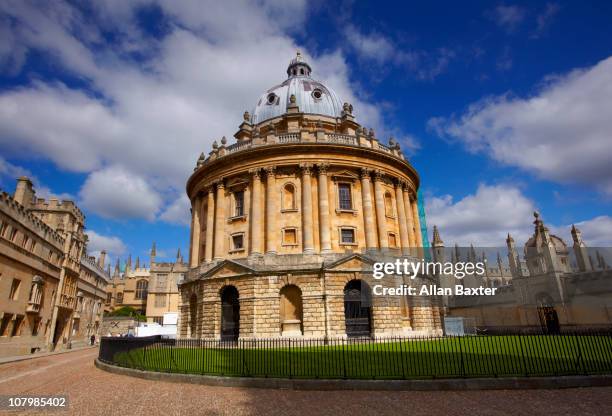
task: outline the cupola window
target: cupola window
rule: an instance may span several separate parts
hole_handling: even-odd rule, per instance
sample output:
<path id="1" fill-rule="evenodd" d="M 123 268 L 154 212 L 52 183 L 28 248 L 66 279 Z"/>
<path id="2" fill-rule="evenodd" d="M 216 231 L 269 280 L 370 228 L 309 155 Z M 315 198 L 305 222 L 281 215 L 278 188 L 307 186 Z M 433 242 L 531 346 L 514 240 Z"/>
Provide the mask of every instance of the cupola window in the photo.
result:
<path id="1" fill-rule="evenodd" d="M 314 98 L 316 100 L 320 100 L 322 98 L 323 94 L 322 90 L 318 88 L 312 92 L 313 99 Z"/>
<path id="2" fill-rule="evenodd" d="M 267 97 L 267 104 L 270 105 L 276 104 L 277 98 L 276 94 L 272 93 L 269 93 Z"/>

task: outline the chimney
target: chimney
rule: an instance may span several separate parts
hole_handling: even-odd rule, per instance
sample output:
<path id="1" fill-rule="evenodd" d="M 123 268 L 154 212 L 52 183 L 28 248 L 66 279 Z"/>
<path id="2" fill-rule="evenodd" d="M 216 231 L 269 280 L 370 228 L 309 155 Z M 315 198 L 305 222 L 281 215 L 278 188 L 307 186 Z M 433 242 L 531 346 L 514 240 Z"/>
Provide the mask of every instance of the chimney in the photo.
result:
<path id="1" fill-rule="evenodd" d="M 99 257 L 98 262 L 99 266 L 102 268 L 104 268 L 106 258 L 106 254 L 107 254 L 105 250 L 102 250 Z"/>
<path id="2" fill-rule="evenodd" d="M 17 183 L 15 191 L 13 198 L 19 203 L 27 209 L 28 209 L 32 206 L 35 195 L 32 182 L 28 177 L 22 176 L 17 179 Z"/>

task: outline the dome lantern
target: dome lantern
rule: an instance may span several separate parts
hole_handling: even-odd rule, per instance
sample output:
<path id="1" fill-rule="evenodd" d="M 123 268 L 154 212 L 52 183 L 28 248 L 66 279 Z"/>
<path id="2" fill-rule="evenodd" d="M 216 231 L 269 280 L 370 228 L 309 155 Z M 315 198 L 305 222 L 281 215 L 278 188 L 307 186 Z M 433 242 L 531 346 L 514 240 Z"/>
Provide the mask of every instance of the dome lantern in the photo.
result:
<path id="1" fill-rule="evenodd" d="M 287 69 L 287 74 L 289 78 L 299 76 L 306 76 L 306 77 L 310 76 L 312 70 L 310 66 L 304 59 L 299 51 L 298 51 L 295 58 L 291 60 L 289 65 Z"/>

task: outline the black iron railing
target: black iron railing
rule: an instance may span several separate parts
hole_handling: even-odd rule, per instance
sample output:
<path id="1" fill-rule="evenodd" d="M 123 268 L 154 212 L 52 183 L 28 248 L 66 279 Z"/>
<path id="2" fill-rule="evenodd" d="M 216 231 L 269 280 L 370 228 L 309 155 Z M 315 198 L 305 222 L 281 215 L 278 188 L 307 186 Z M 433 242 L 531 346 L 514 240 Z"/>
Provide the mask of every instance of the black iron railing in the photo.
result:
<path id="1" fill-rule="evenodd" d="M 163 339 L 159 337 L 133 338 L 104 337 L 101 342 L 99 358 L 104 363 L 144 370 L 163 372 L 253 377 L 387 379 L 470 377 L 541 376 L 612 374 L 612 331 L 583 331 L 563 334 L 517 334 L 403 338 L 361 339 L 268 339 L 228 341 L 197 339 Z"/>

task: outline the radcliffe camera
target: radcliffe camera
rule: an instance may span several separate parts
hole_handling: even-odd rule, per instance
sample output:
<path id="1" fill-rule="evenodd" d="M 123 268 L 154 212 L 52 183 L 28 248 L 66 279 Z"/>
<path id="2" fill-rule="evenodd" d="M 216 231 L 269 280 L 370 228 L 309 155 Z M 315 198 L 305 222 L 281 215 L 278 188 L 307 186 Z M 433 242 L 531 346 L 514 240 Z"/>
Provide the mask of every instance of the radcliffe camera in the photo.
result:
<path id="1" fill-rule="evenodd" d="M 0 412 L 13 414 L 120 415 L 422 415 L 612 414 L 612 172 L 608 158 L 612 151 L 612 3 L 498 1 L 453 2 L 184 0 L 139 2 L 3 0 L 0 11 Z"/>

